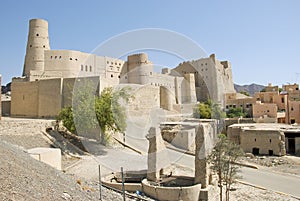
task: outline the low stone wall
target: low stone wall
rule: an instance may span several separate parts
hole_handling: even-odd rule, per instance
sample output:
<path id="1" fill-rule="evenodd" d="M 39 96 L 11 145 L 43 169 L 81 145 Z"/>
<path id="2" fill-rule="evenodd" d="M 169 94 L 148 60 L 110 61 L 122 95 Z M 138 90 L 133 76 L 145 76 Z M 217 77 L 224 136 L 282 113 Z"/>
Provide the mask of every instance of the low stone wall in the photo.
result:
<path id="1" fill-rule="evenodd" d="M 112 174 L 101 179 L 102 184 L 105 186 L 106 186 L 120 190 L 122 190 L 122 183 L 116 181 L 115 176 L 116 175 Z M 125 191 L 132 192 L 141 191 L 142 193 L 142 184 L 140 182 L 134 183 L 126 183 L 125 181 L 124 185 Z"/>
<path id="2" fill-rule="evenodd" d="M 201 184 L 191 185 L 193 186 L 177 187 L 167 187 L 151 185 L 151 183 L 146 179 L 145 178 L 142 182 L 143 191 L 145 194 L 158 200 L 165 201 L 176 201 L 180 200 L 189 201 L 194 201 L 199 199 L 201 187 Z"/>
<path id="3" fill-rule="evenodd" d="M 37 148 L 29 149 L 28 152 L 32 157 L 53 167 L 59 170 L 61 170 L 61 150 L 58 148 L 49 148 L 39 147 Z"/>

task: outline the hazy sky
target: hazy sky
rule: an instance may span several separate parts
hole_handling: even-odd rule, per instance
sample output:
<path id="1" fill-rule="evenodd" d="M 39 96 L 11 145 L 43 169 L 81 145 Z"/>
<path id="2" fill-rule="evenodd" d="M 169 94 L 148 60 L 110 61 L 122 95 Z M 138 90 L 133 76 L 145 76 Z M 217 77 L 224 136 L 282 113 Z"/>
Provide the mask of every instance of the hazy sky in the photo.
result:
<path id="1" fill-rule="evenodd" d="M 180 33 L 193 40 L 209 54 L 215 53 L 218 60 L 227 60 L 231 61 L 234 82 L 238 84 L 245 84 L 256 83 L 265 85 L 270 82 L 280 85 L 288 82 L 292 83 L 300 81 L 300 0 L 256 0 L 246 1 L 236 0 L 204 1 L 197 0 L 193 1 L 157 0 L 148 1 L 136 0 L 119 1 L 113 0 L 102 1 L 98 0 L 91 1 L 61 0 L 42 1 L 32 0 L 21 1 L 12 0 L 0 2 L 0 22 L 1 26 L 0 49 L 0 73 L 3 77 L 3 84 L 10 82 L 12 77 L 21 76 L 23 67 L 28 31 L 28 21 L 32 18 L 43 18 L 49 22 L 49 35 L 51 49 L 64 49 L 77 50 L 85 52 L 92 52 L 97 46 L 115 35 L 132 30 L 146 28 L 161 28 Z M 179 61 L 171 57 L 154 54 L 148 58 L 153 62 L 171 67 L 175 67 Z"/>

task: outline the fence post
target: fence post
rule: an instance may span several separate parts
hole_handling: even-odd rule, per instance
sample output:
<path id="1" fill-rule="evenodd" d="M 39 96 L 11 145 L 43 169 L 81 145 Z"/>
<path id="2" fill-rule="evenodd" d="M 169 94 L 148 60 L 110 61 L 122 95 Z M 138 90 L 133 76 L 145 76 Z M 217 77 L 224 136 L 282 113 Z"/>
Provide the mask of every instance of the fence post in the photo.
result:
<path id="1" fill-rule="evenodd" d="M 101 175 L 101 167 L 102 166 L 98 165 L 99 173 L 99 197 L 100 195 L 99 200 L 102 200 L 102 190 L 101 186 L 102 188 Z"/>
<path id="2" fill-rule="evenodd" d="M 124 180 L 124 176 L 123 167 L 121 167 L 121 171 L 122 183 L 122 191 L 123 197 L 123 201 L 125 201 L 125 191 Z"/>

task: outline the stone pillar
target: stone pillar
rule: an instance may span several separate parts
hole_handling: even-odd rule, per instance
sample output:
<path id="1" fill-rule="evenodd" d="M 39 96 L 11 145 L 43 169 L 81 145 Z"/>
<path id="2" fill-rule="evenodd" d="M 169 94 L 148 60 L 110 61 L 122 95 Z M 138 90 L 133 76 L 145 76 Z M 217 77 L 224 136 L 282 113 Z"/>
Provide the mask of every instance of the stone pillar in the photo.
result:
<path id="1" fill-rule="evenodd" d="M 286 155 L 285 139 L 285 135 L 284 132 L 280 132 L 280 138 L 281 138 L 279 143 L 280 149 L 280 156 L 282 156 Z"/>
<path id="2" fill-rule="evenodd" d="M 148 157 L 148 161 L 147 180 L 150 181 L 158 182 L 160 179 L 160 173 L 161 169 L 167 165 L 168 159 L 165 146 L 161 135 L 160 128 L 151 127 L 147 136 L 146 136 L 149 141 Z"/>
<path id="3" fill-rule="evenodd" d="M 197 184 L 201 183 L 201 188 L 205 188 L 209 185 L 209 180 L 210 170 L 206 159 L 207 157 L 210 153 L 214 146 L 215 142 L 215 137 L 214 130 L 211 126 L 211 125 L 206 123 L 202 123 L 196 127 L 195 146 L 196 144 L 195 157 L 195 178 L 194 183 Z"/>

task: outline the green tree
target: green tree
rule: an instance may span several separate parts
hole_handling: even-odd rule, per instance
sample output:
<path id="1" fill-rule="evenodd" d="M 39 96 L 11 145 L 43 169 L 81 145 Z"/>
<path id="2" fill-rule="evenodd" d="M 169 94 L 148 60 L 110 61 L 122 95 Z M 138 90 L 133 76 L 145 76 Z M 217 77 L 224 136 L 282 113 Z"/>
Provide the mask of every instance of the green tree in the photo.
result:
<path id="1" fill-rule="evenodd" d="M 266 92 L 266 88 L 264 88 L 259 92 Z"/>
<path id="2" fill-rule="evenodd" d="M 220 201 L 222 201 L 223 193 L 223 187 L 225 187 L 225 193 L 226 201 L 229 201 L 229 196 L 231 185 L 235 182 L 237 178 L 239 178 L 238 174 L 239 170 L 239 166 L 235 164 L 237 164 L 239 158 L 243 155 L 243 151 L 241 150 L 239 146 L 229 141 L 224 134 L 220 134 L 219 137 L 218 141 L 215 146 L 212 152 L 208 157 L 208 161 L 211 165 L 211 169 L 217 174 L 218 178 L 218 184 L 220 191 Z"/>
<path id="3" fill-rule="evenodd" d="M 85 79 L 84 78 L 76 82 L 76 85 L 74 86 L 72 100 L 73 113 L 74 121 L 76 127 L 76 131 L 80 133 L 81 134 L 85 135 L 93 129 L 97 128 L 97 120 L 95 112 L 95 102 L 97 95 L 97 91 L 96 91 L 98 83 L 98 81 L 99 80 L 95 81 L 89 79 Z"/>
<path id="4" fill-rule="evenodd" d="M 193 115 L 195 118 L 204 119 L 211 119 L 211 115 L 212 111 L 211 107 L 208 104 L 204 103 L 200 103 L 194 108 Z"/>
<path id="5" fill-rule="evenodd" d="M 127 103 L 132 96 L 127 92 L 131 89 L 126 87 L 119 90 L 113 91 L 113 88 L 105 88 L 102 92 L 100 97 L 96 98 L 95 105 L 95 109 L 97 118 L 101 131 L 101 140 L 105 145 L 109 140 L 111 135 L 107 132 L 110 131 L 124 132 L 126 129 L 126 114 L 125 107 L 122 106 L 122 102 Z"/>
<path id="6" fill-rule="evenodd" d="M 75 133 L 76 133 L 76 129 L 73 116 L 73 111 L 72 107 L 66 107 L 62 109 L 59 113 L 56 119 L 59 120 L 61 120 L 63 124 L 70 132 Z"/>
<path id="7" fill-rule="evenodd" d="M 211 118 L 214 119 L 218 119 L 218 120 L 226 117 L 226 113 L 221 109 L 220 105 L 216 103 L 210 102 L 209 104 L 212 109 L 212 113 Z"/>
<path id="8" fill-rule="evenodd" d="M 235 108 L 230 108 L 226 113 L 226 114 L 228 118 L 241 117 L 246 117 L 247 115 L 247 113 L 243 112 L 243 108 L 242 107 L 239 107 Z"/>
<path id="9" fill-rule="evenodd" d="M 218 103 L 214 103 L 210 100 L 209 100 L 206 102 L 197 104 L 195 108 L 194 109 L 193 114 L 194 118 L 209 119 L 220 119 L 225 117 L 226 115 L 222 110 Z"/>
<path id="10" fill-rule="evenodd" d="M 56 120 L 62 120 L 64 126 L 71 132 L 76 134 L 80 133 L 85 135 L 91 129 L 96 127 L 96 116 L 94 110 L 94 106 L 97 82 L 93 82 L 92 80 L 83 79 L 76 81 L 72 94 L 72 107 L 70 106 L 63 108 L 59 113 Z"/>
<path id="11" fill-rule="evenodd" d="M 62 120 L 64 126 L 71 132 L 76 134 L 81 133 L 85 134 L 99 126 L 101 131 L 101 141 L 103 144 L 107 144 L 110 138 L 110 135 L 108 131 L 120 132 L 124 132 L 126 129 L 126 114 L 125 107 L 121 104 L 127 103 L 132 96 L 129 93 L 130 88 L 126 87 L 119 90 L 114 90 L 111 88 L 105 88 L 101 93 L 100 97 L 96 95 L 96 86 L 94 82 L 86 80 L 87 81 L 81 80 L 81 82 L 77 85 L 73 95 L 73 107 L 67 107 L 62 109 L 57 116 L 57 120 Z"/>
<path id="12" fill-rule="evenodd" d="M 242 91 L 238 93 L 248 96 L 250 96 L 250 94 L 249 93 L 245 91 Z"/>

